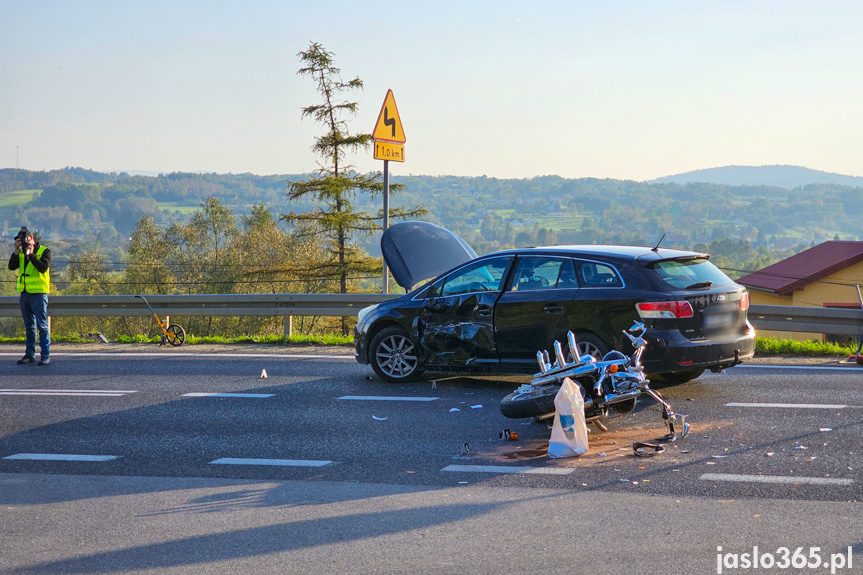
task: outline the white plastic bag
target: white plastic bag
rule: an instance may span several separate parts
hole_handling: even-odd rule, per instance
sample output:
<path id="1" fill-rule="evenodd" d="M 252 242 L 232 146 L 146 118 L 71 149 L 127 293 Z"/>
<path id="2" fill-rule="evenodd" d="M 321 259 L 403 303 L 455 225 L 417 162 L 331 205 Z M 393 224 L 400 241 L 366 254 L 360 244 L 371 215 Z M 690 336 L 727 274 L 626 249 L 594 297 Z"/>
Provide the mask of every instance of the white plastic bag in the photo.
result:
<path id="1" fill-rule="evenodd" d="M 569 378 L 565 378 L 555 398 L 554 402 L 556 411 L 547 455 L 552 458 L 564 458 L 582 455 L 588 451 L 588 435 L 584 412 L 584 401 L 579 384 Z"/>

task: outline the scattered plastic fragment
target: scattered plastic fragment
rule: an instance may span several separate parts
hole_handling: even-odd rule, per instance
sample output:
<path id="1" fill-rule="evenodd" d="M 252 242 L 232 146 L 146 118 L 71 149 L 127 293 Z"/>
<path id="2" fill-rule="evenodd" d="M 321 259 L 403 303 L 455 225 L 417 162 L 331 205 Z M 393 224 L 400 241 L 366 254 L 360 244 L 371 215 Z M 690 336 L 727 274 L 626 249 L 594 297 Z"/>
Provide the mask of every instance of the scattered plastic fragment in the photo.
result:
<path id="1" fill-rule="evenodd" d="M 408 470 L 405 472 L 408 474 L 415 474 L 418 472 L 414 471 Z"/>
<path id="2" fill-rule="evenodd" d="M 518 440 L 518 432 L 513 432 L 509 429 L 506 429 L 499 433 L 499 439 L 512 440 Z"/>
<path id="3" fill-rule="evenodd" d="M 714 455 L 712 456 L 714 459 L 718 459 L 725 458 L 728 456 L 724 455 Z"/>
<path id="4" fill-rule="evenodd" d="M 606 453 L 602 452 L 600 452 L 599 455 L 601 457 L 606 457 L 607 455 Z"/>
<path id="5" fill-rule="evenodd" d="M 807 449 L 807 447 L 800 445 L 798 445 L 793 448 L 796 450 L 803 450 Z"/>
<path id="6" fill-rule="evenodd" d="M 451 413 L 456 412 L 460 412 L 460 409 L 458 408 L 452 408 L 448 411 Z"/>
<path id="7" fill-rule="evenodd" d="M 436 389 L 436 381 L 432 381 L 431 383 L 431 387 L 432 389 Z"/>
<path id="8" fill-rule="evenodd" d="M 680 453 L 683 454 L 689 453 L 692 451 L 690 450 L 681 450 Z"/>
<path id="9" fill-rule="evenodd" d="M 477 405 L 473 405 L 472 404 L 471 409 L 479 409 L 483 408 L 483 405 L 479 404 Z"/>
<path id="10" fill-rule="evenodd" d="M 828 432 L 832 431 L 832 428 L 825 427 L 818 430 L 821 432 Z"/>
<path id="11" fill-rule="evenodd" d="M 377 421 L 384 421 L 388 419 L 387 417 L 379 417 L 372 415 L 372 418 Z"/>
<path id="12" fill-rule="evenodd" d="M 768 457 L 772 457 L 774 454 L 774 452 L 767 452 L 766 455 Z"/>
<path id="13" fill-rule="evenodd" d="M 267 373 L 265 369 L 263 369 L 261 374 L 260 379 L 267 379 L 268 377 Z"/>
<path id="14" fill-rule="evenodd" d="M 714 465 L 717 463 L 710 461 L 706 462 L 707 465 Z"/>
<path id="15" fill-rule="evenodd" d="M 632 481 L 632 484 L 635 485 L 639 485 L 639 482 L 637 481 Z"/>
<path id="16" fill-rule="evenodd" d="M 457 483 L 461 484 L 468 484 L 468 482 L 466 481 L 461 481 Z"/>
<path id="17" fill-rule="evenodd" d="M 651 457 L 657 454 L 665 452 L 665 446 L 657 443 L 638 442 L 634 442 L 631 447 L 635 455 L 641 457 Z"/>
<path id="18" fill-rule="evenodd" d="M 374 379 L 373 378 L 372 376 L 366 376 L 366 378 L 365 379 L 370 381 Z"/>

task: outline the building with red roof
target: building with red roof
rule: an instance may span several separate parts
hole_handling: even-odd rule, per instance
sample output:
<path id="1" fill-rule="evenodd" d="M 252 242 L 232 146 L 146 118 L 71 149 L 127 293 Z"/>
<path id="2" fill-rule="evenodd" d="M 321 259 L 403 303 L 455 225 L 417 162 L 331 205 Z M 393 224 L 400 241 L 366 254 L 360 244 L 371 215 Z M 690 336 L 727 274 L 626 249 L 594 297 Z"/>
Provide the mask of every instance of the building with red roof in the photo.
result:
<path id="1" fill-rule="evenodd" d="M 755 304 L 834 308 L 847 308 L 860 309 L 861 304 L 856 285 L 863 285 L 863 241 L 827 241 L 760 270 L 741 277 L 737 282 L 747 287 L 750 293 L 750 303 Z M 760 336 L 772 336 L 804 340 L 813 338 L 812 333 L 758 331 Z"/>

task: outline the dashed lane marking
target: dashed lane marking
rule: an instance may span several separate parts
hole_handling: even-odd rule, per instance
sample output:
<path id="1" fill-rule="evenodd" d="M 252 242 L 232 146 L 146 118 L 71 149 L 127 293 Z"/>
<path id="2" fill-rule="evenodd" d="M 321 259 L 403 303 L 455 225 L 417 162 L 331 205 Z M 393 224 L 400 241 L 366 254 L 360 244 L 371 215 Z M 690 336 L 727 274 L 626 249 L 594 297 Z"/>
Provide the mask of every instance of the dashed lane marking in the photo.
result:
<path id="1" fill-rule="evenodd" d="M 714 481 L 737 482 L 747 482 L 777 484 L 789 484 L 794 485 L 801 484 L 818 485 L 841 486 L 848 486 L 853 483 L 853 479 L 810 477 L 772 476 L 729 474 L 723 474 L 707 473 L 700 476 L 699 480 Z"/>
<path id="2" fill-rule="evenodd" d="M 482 473 L 522 474 L 543 475 L 567 475 L 572 473 L 576 469 L 572 468 L 538 467 L 526 467 L 487 465 L 449 465 L 440 471 L 445 472 Z"/>
<path id="3" fill-rule="evenodd" d="M 274 397 L 276 394 L 263 394 L 241 393 L 236 393 L 198 392 L 196 393 L 191 393 L 183 394 L 182 397 L 208 397 L 231 398 L 255 398 L 257 399 Z"/>
<path id="4" fill-rule="evenodd" d="M 42 396 L 75 396 L 98 397 L 119 397 L 124 395 L 137 393 L 137 391 L 131 390 L 74 390 L 52 389 L 0 389 L 0 395 Z"/>
<path id="5" fill-rule="evenodd" d="M 299 460 L 277 459 L 262 459 L 240 458 L 222 458 L 210 462 L 210 464 L 231 465 L 247 465 L 270 466 L 312 467 L 320 467 L 328 465 L 333 461 L 323 460 Z"/>
<path id="6" fill-rule="evenodd" d="M 87 455 L 65 454 L 29 453 L 20 453 L 5 457 L 2 459 L 11 460 L 23 460 L 46 461 L 65 461 L 88 462 L 103 462 L 117 459 L 123 456 L 105 455 Z"/>
<path id="7" fill-rule="evenodd" d="M 434 401 L 440 398 L 436 397 L 411 397 L 389 396 L 343 396 L 336 399 L 343 400 L 358 400 L 381 401 L 402 401 L 425 402 Z"/>

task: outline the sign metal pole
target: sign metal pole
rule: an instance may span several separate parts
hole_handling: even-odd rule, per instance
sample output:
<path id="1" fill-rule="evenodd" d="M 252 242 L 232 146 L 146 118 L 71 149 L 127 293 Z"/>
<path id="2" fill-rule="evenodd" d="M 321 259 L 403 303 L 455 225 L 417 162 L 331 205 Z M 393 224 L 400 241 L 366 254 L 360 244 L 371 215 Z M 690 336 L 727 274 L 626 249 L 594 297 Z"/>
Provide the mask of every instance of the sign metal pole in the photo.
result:
<path id="1" fill-rule="evenodd" d="M 383 179 L 383 230 L 387 230 L 389 223 L 389 172 L 388 168 L 389 160 L 384 160 Z M 388 270 L 386 262 L 384 260 L 383 263 L 382 294 L 388 294 Z"/>

